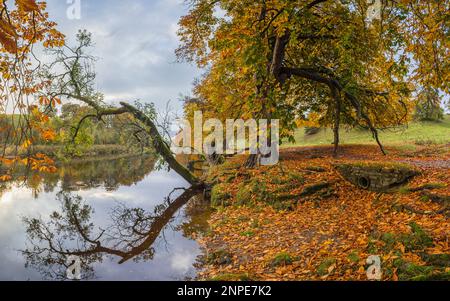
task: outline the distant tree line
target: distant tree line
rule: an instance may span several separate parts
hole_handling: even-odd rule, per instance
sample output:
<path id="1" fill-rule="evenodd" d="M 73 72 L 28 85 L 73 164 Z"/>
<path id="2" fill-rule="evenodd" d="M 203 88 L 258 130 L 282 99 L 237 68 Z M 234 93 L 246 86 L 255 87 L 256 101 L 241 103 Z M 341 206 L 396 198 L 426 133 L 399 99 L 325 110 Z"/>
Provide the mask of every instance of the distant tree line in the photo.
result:
<path id="1" fill-rule="evenodd" d="M 70 155 L 79 156 L 91 148 L 97 146 L 129 146 L 128 151 L 142 151 L 149 146 L 148 140 L 143 139 L 139 139 L 139 134 L 135 130 L 131 128 L 132 122 L 131 116 L 125 115 L 116 115 L 106 116 L 101 119 L 95 118 L 95 111 L 87 105 L 72 103 L 65 103 L 58 109 L 48 113 L 49 120 L 45 123 L 49 132 L 56 137 L 47 137 L 44 135 L 29 135 L 35 138 L 31 145 L 38 146 L 54 146 L 51 150 L 58 149 L 58 152 L 64 155 Z M 38 122 L 33 114 L 32 108 L 28 114 L 22 115 L 4 114 L 0 116 L 0 142 L 4 145 L 15 146 L 20 139 L 21 132 L 16 130 L 23 128 L 23 124 Z"/>

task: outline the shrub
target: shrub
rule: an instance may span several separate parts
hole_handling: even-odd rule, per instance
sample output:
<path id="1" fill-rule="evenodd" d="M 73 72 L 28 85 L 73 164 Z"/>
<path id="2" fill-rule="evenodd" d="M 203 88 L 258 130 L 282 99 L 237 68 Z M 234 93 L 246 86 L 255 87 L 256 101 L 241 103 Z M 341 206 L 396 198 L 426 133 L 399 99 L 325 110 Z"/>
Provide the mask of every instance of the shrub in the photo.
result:
<path id="1" fill-rule="evenodd" d="M 425 121 L 438 121 L 443 120 L 444 116 L 444 111 L 441 107 L 441 99 L 437 90 L 433 89 L 425 89 L 419 94 L 416 107 L 416 111 L 414 117 L 416 120 Z"/>

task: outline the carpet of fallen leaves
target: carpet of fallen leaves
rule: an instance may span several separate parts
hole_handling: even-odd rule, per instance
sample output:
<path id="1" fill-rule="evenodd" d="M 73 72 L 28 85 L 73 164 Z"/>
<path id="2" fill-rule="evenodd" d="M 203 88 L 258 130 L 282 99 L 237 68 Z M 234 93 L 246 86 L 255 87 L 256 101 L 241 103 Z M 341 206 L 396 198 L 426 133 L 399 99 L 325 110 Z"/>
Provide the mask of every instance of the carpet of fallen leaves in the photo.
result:
<path id="1" fill-rule="evenodd" d="M 408 152 L 388 147 L 389 155 L 383 156 L 375 146 L 344 146 L 338 157 L 334 159 L 331 147 L 315 147 L 282 149 L 280 165 L 269 167 L 261 167 L 255 170 L 229 169 L 237 176 L 228 185 L 229 192 L 235 196 L 238 185 L 243 181 L 242 175 L 249 173 L 251 178 L 261 178 L 272 186 L 267 179 L 274 179 L 290 172 L 301 173 L 305 180 L 303 184 L 285 192 L 294 194 L 301 191 L 306 185 L 326 181 L 332 183 L 333 195 L 325 199 L 297 198 L 295 208 L 291 210 L 281 211 L 263 203 L 253 206 L 230 206 L 218 209 L 209 220 L 210 232 L 199 239 L 207 255 L 222 249 L 231 254 L 229 259 L 220 264 L 211 264 L 205 263 L 199 275 L 199 279 L 213 279 L 217 276 L 226 274 L 245 275 L 256 280 L 367 280 L 366 270 L 367 266 L 366 260 L 370 255 L 381 255 L 383 269 L 383 280 L 398 280 L 397 270 L 385 271 L 399 255 L 405 260 L 420 265 L 425 264 L 417 252 L 406 250 L 400 242 L 395 245 L 396 252 L 377 254 L 371 254 L 369 247 L 374 233 L 407 233 L 411 231 L 409 224 L 414 222 L 425 230 L 433 240 L 434 246 L 425 250 L 430 254 L 449 254 L 449 245 L 450 223 L 447 215 L 436 213 L 441 209 L 441 205 L 422 199 L 420 192 L 402 193 L 378 193 L 359 189 L 343 179 L 332 165 L 336 163 L 363 161 L 407 163 L 419 169 L 422 173 L 409 182 L 408 187 L 417 187 L 429 183 L 441 183 L 442 187 L 432 191 L 449 197 L 450 157 L 449 145 L 437 147 L 425 147 Z M 277 265 L 271 264 L 278 254 L 288 254 L 293 261 L 288 264 Z M 395 210 L 400 204 L 426 214 L 419 214 L 406 210 Z M 328 261 L 331 263 L 325 266 L 325 272 L 318 273 L 321 263 Z M 323 168 L 322 172 L 311 171 L 311 166 Z M 229 173 L 218 178 L 224 182 Z M 236 158 L 236 163 L 240 163 L 244 158 Z M 380 244 L 379 240 L 371 242 L 375 244 Z"/>

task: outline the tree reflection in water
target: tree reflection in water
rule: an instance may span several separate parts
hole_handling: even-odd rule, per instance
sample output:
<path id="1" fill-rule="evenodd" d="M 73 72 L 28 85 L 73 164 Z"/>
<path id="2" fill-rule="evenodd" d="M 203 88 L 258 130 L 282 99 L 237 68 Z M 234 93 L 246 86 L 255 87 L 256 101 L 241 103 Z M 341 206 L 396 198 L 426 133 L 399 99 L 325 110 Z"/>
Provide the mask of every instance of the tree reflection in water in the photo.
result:
<path id="1" fill-rule="evenodd" d="M 113 208 L 110 215 L 110 225 L 104 229 L 95 226 L 92 220 L 93 209 L 82 200 L 80 196 L 75 196 L 67 192 L 58 193 L 58 199 L 61 204 L 61 212 L 53 212 L 47 221 L 37 218 L 24 218 L 30 246 L 22 252 L 26 260 L 26 265 L 37 269 L 45 279 L 66 279 L 66 271 L 69 265 L 66 261 L 69 256 L 79 256 L 81 265 L 81 274 L 83 279 L 95 279 L 94 263 L 102 262 L 106 256 L 119 257 L 119 265 L 130 260 L 136 261 L 153 259 L 155 251 L 152 246 L 163 230 L 173 219 L 176 212 L 182 208 L 187 202 L 202 192 L 195 189 L 185 190 L 183 194 L 173 201 L 171 196 L 174 191 L 166 198 L 162 204 L 157 206 L 153 212 L 148 212 L 141 208 L 129 208 L 122 204 Z M 185 229 L 195 228 L 196 221 L 192 219 L 186 223 Z"/>
<path id="2" fill-rule="evenodd" d="M 156 159 L 154 156 L 134 156 L 132 157 L 103 159 L 96 159 L 89 161 L 82 161 L 59 165 L 56 173 L 42 173 L 32 172 L 22 169 L 15 170 L 13 176 L 15 181 L 4 183 L 0 183 L 0 194 L 10 189 L 12 185 L 18 185 L 32 189 L 34 198 L 38 199 L 41 192 L 52 192 L 58 189 L 65 191 L 73 191 L 88 190 L 94 188 L 104 187 L 108 191 L 114 191 L 123 186 L 130 186 L 140 182 L 151 172 L 155 169 Z"/>

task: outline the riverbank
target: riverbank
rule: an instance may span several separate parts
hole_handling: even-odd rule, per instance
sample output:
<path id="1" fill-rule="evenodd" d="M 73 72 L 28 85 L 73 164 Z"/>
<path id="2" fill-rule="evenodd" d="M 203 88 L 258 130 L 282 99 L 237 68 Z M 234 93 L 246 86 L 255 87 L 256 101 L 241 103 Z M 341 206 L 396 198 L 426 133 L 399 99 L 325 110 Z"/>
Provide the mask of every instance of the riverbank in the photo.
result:
<path id="1" fill-rule="evenodd" d="M 237 158 L 211 170 L 207 178 L 216 184 L 212 192 L 212 205 L 217 209 L 209 221 L 210 230 L 208 234 L 199 239 L 205 250 L 203 270 L 199 274 L 199 279 L 238 280 L 367 280 L 367 260 L 370 255 L 380 256 L 383 280 L 450 279 L 449 219 L 450 188 L 448 181 L 448 171 L 450 167 L 450 150 L 448 145 L 432 146 L 420 146 L 413 148 L 388 148 L 389 156 L 382 156 L 376 146 L 365 145 L 343 146 L 339 158 L 332 157 L 332 147 L 315 147 L 282 149 L 280 165 L 270 167 L 264 167 L 254 170 L 239 168 L 245 158 Z M 420 171 L 408 184 L 397 190 L 384 193 L 374 192 L 358 188 L 343 178 L 334 165 L 343 163 L 358 164 L 362 162 L 392 162 L 405 164 Z"/>
<path id="2" fill-rule="evenodd" d="M 32 147 L 31 154 L 41 153 L 46 155 L 55 160 L 57 164 L 68 163 L 73 163 L 88 162 L 103 159 L 109 160 L 110 159 L 117 159 L 137 156 L 142 154 L 141 150 L 133 149 L 125 145 L 110 144 L 106 145 L 94 145 L 85 150 L 78 155 L 70 156 L 66 156 L 62 155 L 62 145 L 36 145 Z M 5 157 L 12 157 L 16 155 L 23 156 L 27 154 L 22 150 L 17 150 L 12 147 L 7 147 Z M 144 154 L 150 154 L 147 150 Z"/>

